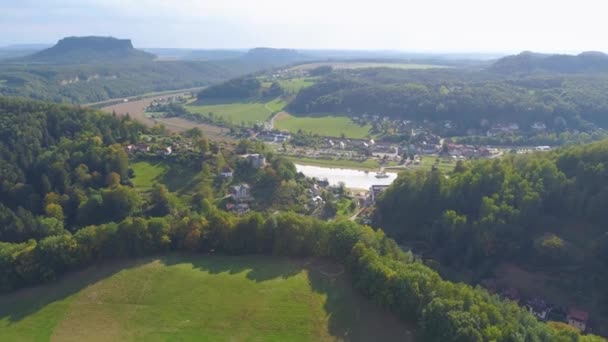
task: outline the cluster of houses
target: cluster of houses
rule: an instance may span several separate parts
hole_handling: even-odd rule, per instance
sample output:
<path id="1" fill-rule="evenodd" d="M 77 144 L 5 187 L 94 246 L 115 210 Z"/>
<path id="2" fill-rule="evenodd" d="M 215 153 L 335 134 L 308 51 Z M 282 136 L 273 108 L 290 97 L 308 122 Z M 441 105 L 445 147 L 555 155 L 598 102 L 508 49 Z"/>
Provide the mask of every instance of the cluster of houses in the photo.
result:
<path id="1" fill-rule="evenodd" d="M 159 107 L 167 104 L 176 103 L 183 103 L 187 102 L 185 97 L 181 95 L 176 95 L 178 96 L 174 96 L 158 97 L 153 99 L 148 108 L 149 109 L 153 110 L 155 107 Z"/>
<path id="2" fill-rule="evenodd" d="M 254 201 L 254 198 L 251 193 L 250 185 L 245 183 L 242 183 L 233 185 L 229 188 L 228 196 L 232 200 L 226 204 L 226 210 L 239 214 L 243 214 L 250 211 L 250 203 Z M 254 169 L 263 168 L 266 164 L 266 158 L 259 154 L 247 154 L 239 156 L 248 161 Z M 219 176 L 226 179 L 232 178 L 234 173 L 233 169 L 228 166 L 224 166 L 220 172 Z"/>
<path id="3" fill-rule="evenodd" d="M 503 298 L 514 302 L 522 306 L 537 318 L 542 321 L 554 320 L 555 321 L 563 321 L 575 328 L 583 332 L 587 331 L 589 326 L 589 313 L 578 308 L 572 307 L 565 309 L 559 306 L 551 304 L 539 297 L 531 297 L 523 301 L 519 292 L 516 288 L 511 287 L 506 289 L 501 292 L 497 292 L 497 285 L 495 279 L 486 279 L 481 282 L 481 286 L 493 294 L 498 293 Z"/>
<path id="4" fill-rule="evenodd" d="M 178 153 L 178 154 L 191 153 L 200 153 L 200 149 L 196 147 L 192 139 L 178 136 L 174 137 L 154 136 L 147 135 L 143 137 L 144 142 L 136 144 L 130 144 L 124 147 L 126 152 L 130 154 L 137 154 L 135 153 L 161 156 L 169 156 Z"/>
<path id="5" fill-rule="evenodd" d="M 256 138 L 265 142 L 277 143 L 280 144 L 284 142 L 287 142 L 291 137 L 289 134 L 281 132 L 271 131 L 267 131 L 265 130 L 257 135 Z"/>
<path id="6" fill-rule="evenodd" d="M 162 155 L 167 156 L 171 155 L 173 152 L 173 148 L 172 146 L 168 146 L 159 148 L 154 148 L 154 151 L 150 145 L 143 143 L 139 143 L 141 144 L 134 144 L 136 145 L 131 144 L 126 146 L 125 149 L 127 153 L 131 153 L 131 154 L 136 152 L 145 153 L 154 153 L 158 155 Z"/>

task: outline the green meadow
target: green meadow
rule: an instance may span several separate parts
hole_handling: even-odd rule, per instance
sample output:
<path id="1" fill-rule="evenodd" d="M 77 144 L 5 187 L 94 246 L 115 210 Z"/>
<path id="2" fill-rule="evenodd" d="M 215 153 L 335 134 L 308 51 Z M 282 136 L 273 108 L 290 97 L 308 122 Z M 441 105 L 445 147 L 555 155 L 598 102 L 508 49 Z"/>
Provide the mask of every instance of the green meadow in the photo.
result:
<path id="1" fill-rule="evenodd" d="M 303 117 L 297 117 L 286 113 L 283 113 L 274 120 L 274 127 L 281 130 L 285 130 L 296 133 L 299 129 L 305 132 L 311 132 L 323 136 L 340 137 L 343 135 L 347 138 L 361 139 L 370 136 L 371 125 L 360 126 L 354 123 L 349 117 L 335 116 Z"/>
<path id="2" fill-rule="evenodd" d="M 243 123 L 247 126 L 251 126 L 256 123 L 267 121 L 273 113 L 280 111 L 285 107 L 286 103 L 280 99 L 276 99 L 268 102 L 240 102 L 224 104 L 208 104 L 206 105 L 192 104 L 185 107 L 189 112 L 209 117 L 211 115 L 216 118 L 222 118 L 233 124 L 239 124 Z"/>
<path id="3" fill-rule="evenodd" d="M 194 185 L 200 180 L 196 170 L 179 165 L 173 166 L 164 162 L 158 162 L 140 161 L 131 164 L 130 166 L 133 170 L 135 177 L 131 179 L 135 188 L 142 192 L 146 192 L 150 190 L 157 184 L 164 184 L 171 191 L 183 194 L 192 190 Z"/>
<path id="4" fill-rule="evenodd" d="M 3 341 L 319 341 L 413 341 L 413 334 L 409 328 L 356 294 L 349 284 L 348 276 L 340 265 L 317 260 L 276 258 L 256 256 L 228 257 L 212 256 L 171 255 L 164 257 L 122 262 L 93 267 L 67 276 L 52 284 L 20 291 L 0 297 L 0 336 Z"/>

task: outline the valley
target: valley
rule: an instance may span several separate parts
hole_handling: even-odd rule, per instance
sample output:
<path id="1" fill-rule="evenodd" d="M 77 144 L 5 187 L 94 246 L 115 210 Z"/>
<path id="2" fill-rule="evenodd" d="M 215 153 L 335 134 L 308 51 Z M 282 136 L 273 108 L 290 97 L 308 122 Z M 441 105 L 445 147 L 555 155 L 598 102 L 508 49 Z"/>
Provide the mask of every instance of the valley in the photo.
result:
<path id="1" fill-rule="evenodd" d="M 325 51 L 265 48 L 214 50 L 135 48 L 130 39 L 103 37 L 66 37 L 51 47 L 8 57 L 0 62 L 0 336 L 9 340 L 37 340 L 382 341 L 480 342 L 484 341 L 599 342 L 607 335 L 608 241 L 603 210 L 608 204 L 606 165 L 608 158 L 608 56 L 592 51 L 567 56 L 524 52 L 491 60 L 453 55 L 352 51 Z"/>

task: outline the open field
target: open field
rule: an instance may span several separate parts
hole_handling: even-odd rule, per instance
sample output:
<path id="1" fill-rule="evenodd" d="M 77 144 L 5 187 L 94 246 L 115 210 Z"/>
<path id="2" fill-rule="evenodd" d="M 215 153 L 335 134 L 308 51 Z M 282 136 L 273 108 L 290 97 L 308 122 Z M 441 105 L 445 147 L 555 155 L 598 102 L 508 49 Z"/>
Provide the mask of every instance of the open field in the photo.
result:
<path id="1" fill-rule="evenodd" d="M 296 66 L 289 70 L 309 70 L 317 68 L 323 66 L 330 66 L 334 69 L 340 70 L 341 69 L 352 69 L 375 68 L 385 68 L 408 69 L 419 69 L 442 68 L 446 68 L 446 66 L 439 65 L 423 64 L 407 63 L 375 62 L 352 62 L 345 61 L 341 62 L 321 62 L 304 64 Z"/>
<path id="2" fill-rule="evenodd" d="M 306 117 L 299 117 L 293 116 L 284 112 L 278 115 L 274 121 L 274 128 L 281 130 L 286 130 L 290 132 L 296 132 L 299 130 L 306 132 L 311 132 L 322 136 L 341 137 L 342 133 L 347 138 L 358 139 L 368 137 L 371 125 L 360 126 L 354 123 L 348 117 L 334 116 Z"/>
<path id="3" fill-rule="evenodd" d="M 153 163 L 146 161 L 139 161 L 130 165 L 134 172 L 135 177 L 131 180 L 137 190 L 144 192 L 149 191 L 157 184 L 164 184 L 171 191 L 183 194 L 193 190 L 194 185 L 200 180 L 195 170 L 190 169 L 182 166 L 173 167 L 166 163 Z"/>
<path id="4" fill-rule="evenodd" d="M 119 115 L 126 115 L 127 113 L 134 119 L 150 127 L 156 124 L 163 124 L 169 131 L 179 133 L 195 127 L 199 128 L 207 138 L 217 141 L 231 141 L 232 139 L 226 135 L 228 131 L 227 129 L 201 123 L 194 122 L 180 118 L 167 118 L 151 119 L 145 115 L 145 110 L 153 100 L 153 97 L 138 100 L 120 103 L 101 108 L 101 110 L 110 113 L 115 112 Z M 174 95 L 180 95 L 178 92 Z"/>
<path id="5" fill-rule="evenodd" d="M 278 81 L 280 85 L 286 93 L 293 94 L 297 94 L 299 91 L 312 85 L 315 83 L 315 79 L 311 78 L 291 78 L 293 79 L 280 80 Z"/>
<path id="6" fill-rule="evenodd" d="M 267 103 L 257 102 L 252 102 L 221 104 L 216 104 L 202 105 L 194 104 L 186 106 L 186 109 L 192 113 L 207 116 L 211 113 L 216 117 L 221 117 L 234 124 L 239 124 L 244 123 L 250 126 L 256 123 L 268 121 L 272 113 L 282 110 L 285 104 L 282 100 L 274 100 Z"/>
<path id="7" fill-rule="evenodd" d="M 340 265 L 318 260 L 277 258 L 254 256 L 234 257 L 170 255 L 165 257 L 123 262 L 94 267 L 69 275 L 50 285 L 20 291 L 0 297 L 0 337 L 8 341 L 233 341 L 415 341 L 411 329 L 356 294 L 349 284 L 350 280 Z"/>
<path id="8" fill-rule="evenodd" d="M 433 156 L 422 156 L 421 161 L 421 165 L 413 167 L 419 167 L 424 170 L 431 170 L 434 164 L 440 170 L 444 173 L 448 173 L 453 171 L 456 165 L 456 161 L 449 161 L 444 158 L 440 158 L 440 162 L 436 164 L 437 157 Z"/>

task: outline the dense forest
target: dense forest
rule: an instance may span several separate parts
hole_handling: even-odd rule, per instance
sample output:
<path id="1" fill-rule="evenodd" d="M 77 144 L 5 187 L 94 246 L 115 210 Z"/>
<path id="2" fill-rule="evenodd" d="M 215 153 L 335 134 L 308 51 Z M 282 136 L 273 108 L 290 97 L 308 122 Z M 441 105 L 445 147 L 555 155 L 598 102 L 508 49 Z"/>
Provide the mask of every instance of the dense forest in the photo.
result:
<path id="1" fill-rule="evenodd" d="M 103 64 L 69 65 L 44 65 L 0 64 L 0 95 L 9 96 L 19 96 L 48 101 L 60 102 L 83 103 L 95 102 L 110 99 L 144 94 L 152 92 L 205 86 L 256 70 L 258 65 L 228 61 L 224 62 L 151 61 L 147 62 Z"/>
<path id="2" fill-rule="evenodd" d="M 202 102 L 209 101 L 242 101 L 263 98 L 273 98 L 281 95 L 284 92 L 278 82 L 272 82 L 269 86 L 265 86 L 259 79 L 252 77 L 243 77 L 230 80 L 219 84 L 213 85 L 204 89 L 197 94 L 197 99 Z"/>
<path id="3" fill-rule="evenodd" d="M 334 258 L 344 263 L 352 275 L 354 287 L 381 306 L 406 320 L 417 322 L 424 341 L 602 341 L 598 336 L 582 335 L 559 324 L 548 325 L 540 322 L 524 310 L 481 289 L 445 281 L 433 270 L 403 251 L 380 230 L 376 231 L 349 221 L 326 222 L 288 212 L 265 215 L 259 212 L 238 216 L 219 210 L 206 196 L 197 197 L 200 205 L 186 205 L 173 199 L 174 195 L 161 187 L 155 188 L 149 198 L 144 198 L 129 185 L 129 159 L 122 144 L 136 142 L 144 127 L 126 118 L 119 118 L 84 109 L 20 100 L 0 99 L 0 163 L 1 167 L 0 212 L 0 290 L 7 291 L 52 280 L 66 272 L 108 259 L 139 256 L 174 251 L 238 254 L 258 253 L 293 256 L 317 256 Z M 565 172 L 582 172 L 572 160 L 580 152 L 572 150 L 572 157 L 564 153 L 562 161 Z M 274 172 L 291 174 L 291 166 L 269 166 Z M 593 212 L 581 211 L 578 215 L 595 217 Z M 592 153 L 587 158 L 590 168 L 594 158 Z"/>
<path id="4" fill-rule="evenodd" d="M 583 298 L 594 296 L 593 302 L 601 315 L 606 315 L 608 279 L 604 271 L 608 265 L 608 236 L 606 229 L 607 220 L 604 211 L 608 206 L 608 175 L 605 167 L 608 156 L 608 142 L 604 141 L 588 145 L 581 145 L 562 149 L 546 154 L 534 154 L 523 156 L 506 156 L 500 159 L 457 163 L 453 173 L 446 175 L 438 170 L 432 172 L 402 173 L 377 204 L 374 222 L 400 241 L 420 246 L 418 251 L 436 259 L 443 265 L 456 270 L 475 270 L 474 282 L 489 276 L 498 264 L 507 262 L 518 264 L 527 269 L 558 273 L 568 293 L 580 293 Z"/>
<path id="5" fill-rule="evenodd" d="M 302 90 L 289 105 L 290 112 L 297 115 L 312 115 L 322 113 L 331 113 L 354 116 L 365 114 L 387 116 L 397 119 L 412 120 L 450 120 L 458 126 L 462 135 L 469 128 L 481 129 L 489 123 L 518 123 L 525 132 L 534 122 L 541 122 L 554 131 L 575 130 L 587 131 L 595 126 L 608 127 L 608 77 L 604 74 L 551 74 L 511 76 L 485 71 L 458 69 L 406 70 L 386 69 L 365 69 L 361 70 L 335 71 L 312 86 Z"/>

